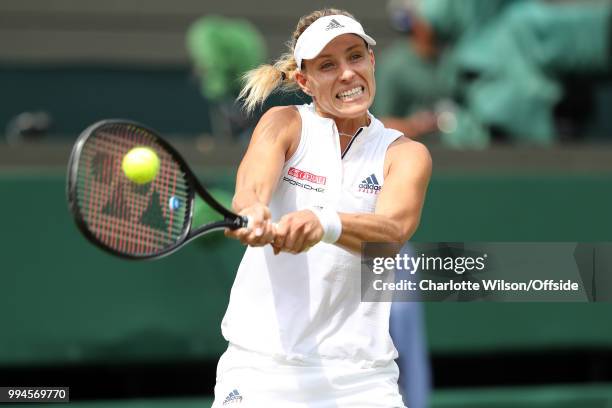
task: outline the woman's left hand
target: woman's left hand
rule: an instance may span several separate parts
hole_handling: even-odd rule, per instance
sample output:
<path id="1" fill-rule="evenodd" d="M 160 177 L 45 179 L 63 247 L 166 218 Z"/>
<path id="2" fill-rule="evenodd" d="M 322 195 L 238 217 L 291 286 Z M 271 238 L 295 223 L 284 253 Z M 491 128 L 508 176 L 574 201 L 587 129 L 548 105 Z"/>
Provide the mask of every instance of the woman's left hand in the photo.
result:
<path id="1" fill-rule="evenodd" d="M 275 237 L 272 244 L 275 255 L 281 252 L 288 252 L 293 254 L 297 254 L 306 251 L 317 243 L 322 239 L 324 232 L 318 217 L 311 210 L 301 210 L 284 215 L 275 226 Z"/>

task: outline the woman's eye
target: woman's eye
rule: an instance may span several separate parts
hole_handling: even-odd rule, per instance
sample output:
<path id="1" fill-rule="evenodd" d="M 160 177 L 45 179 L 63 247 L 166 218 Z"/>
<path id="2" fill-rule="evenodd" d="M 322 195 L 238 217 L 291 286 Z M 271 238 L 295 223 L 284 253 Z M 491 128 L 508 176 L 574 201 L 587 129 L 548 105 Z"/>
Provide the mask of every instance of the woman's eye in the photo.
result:
<path id="1" fill-rule="evenodd" d="M 330 62 L 326 63 L 323 63 L 320 68 L 324 70 L 327 69 L 329 69 L 333 67 L 333 64 Z"/>
<path id="2" fill-rule="evenodd" d="M 359 60 L 362 56 L 362 55 L 358 53 L 356 54 L 351 55 L 351 59 L 354 60 Z"/>

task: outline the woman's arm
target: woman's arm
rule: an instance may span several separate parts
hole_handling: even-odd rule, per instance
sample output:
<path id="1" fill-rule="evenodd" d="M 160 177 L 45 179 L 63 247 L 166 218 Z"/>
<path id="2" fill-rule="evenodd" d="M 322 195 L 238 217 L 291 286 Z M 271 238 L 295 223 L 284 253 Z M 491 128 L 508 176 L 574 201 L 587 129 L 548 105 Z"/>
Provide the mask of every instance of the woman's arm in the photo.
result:
<path id="1" fill-rule="evenodd" d="M 294 153 L 299 143 L 299 135 L 301 127 L 301 119 L 295 107 L 273 107 L 263 115 L 255 129 L 248 148 L 242 160 L 237 173 L 236 188 L 232 204 L 234 210 L 241 215 L 245 215 L 251 217 L 251 229 L 226 230 L 226 235 L 239 240 L 245 244 L 256 246 L 264 245 L 271 242 L 273 238 L 273 230 L 270 221 L 270 212 L 267 206 L 276 187 L 285 161 Z"/>
<path id="2" fill-rule="evenodd" d="M 403 137 L 389 147 L 385 161 L 386 173 L 384 183 L 378 198 L 374 214 L 355 214 L 339 213 L 342 224 L 342 233 L 337 244 L 356 252 L 360 252 L 362 242 L 391 242 L 402 243 L 408 240 L 417 229 L 432 169 L 431 157 L 426 146 Z"/>
<path id="3" fill-rule="evenodd" d="M 336 244 L 355 252 L 360 252 L 362 242 L 390 242 L 403 243 L 411 237 L 418 226 L 432 167 L 431 158 L 426 146 L 403 137 L 390 145 L 385 158 L 385 181 L 378 198 L 374 214 L 352 213 L 339 213 L 343 230 Z M 318 243 L 323 236 L 323 228 L 317 216 L 311 210 L 303 210 L 284 215 L 279 222 L 274 243 L 275 252 L 283 251 L 299 253 Z"/>

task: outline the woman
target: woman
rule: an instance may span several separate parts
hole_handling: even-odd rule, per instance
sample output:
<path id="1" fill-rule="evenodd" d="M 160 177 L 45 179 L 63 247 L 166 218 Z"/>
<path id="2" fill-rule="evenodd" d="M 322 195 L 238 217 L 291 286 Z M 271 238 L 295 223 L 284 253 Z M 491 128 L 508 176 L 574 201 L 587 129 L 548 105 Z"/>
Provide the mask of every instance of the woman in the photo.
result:
<path id="1" fill-rule="evenodd" d="M 360 302 L 360 251 L 362 242 L 403 242 L 413 234 L 418 224 L 431 169 L 431 159 L 425 147 L 402 136 L 399 132 L 384 128 L 368 111 L 375 94 L 373 40 L 350 14 L 342 10 L 327 9 L 314 12 L 300 20 L 293 35 L 292 50 L 272 66 L 263 66 L 249 72 L 242 94 L 247 110 L 252 109 L 278 87 L 299 89 L 313 98 L 313 105 L 273 107 L 259 121 L 238 171 L 233 207 L 238 213 L 252 217 L 252 227 L 225 233 L 249 245 L 239 268 L 222 325 L 223 334 L 230 344 L 218 365 L 214 408 L 235 404 L 247 407 L 285 408 L 300 407 L 403 407 L 397 384 L 398 369 L 393 360 L 397 353 L 388 334 L 389 304 Z"/>

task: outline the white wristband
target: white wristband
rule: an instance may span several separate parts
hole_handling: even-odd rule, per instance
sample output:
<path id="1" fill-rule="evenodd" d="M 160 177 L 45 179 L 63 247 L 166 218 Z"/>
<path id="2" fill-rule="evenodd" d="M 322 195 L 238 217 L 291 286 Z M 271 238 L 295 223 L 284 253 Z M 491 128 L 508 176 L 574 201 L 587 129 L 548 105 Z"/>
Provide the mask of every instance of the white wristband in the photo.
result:
<path id="1" fill-rule="evenodd" d="M 342 224 L 339 215 L 335 210 L 327 208 L 312 207 L 308 208 L 317 216 L 322 226 L 324 233 L 321 241 L 327 243 L 333 244 L 338 240 L 341 234 L 342 230 Z"/>

